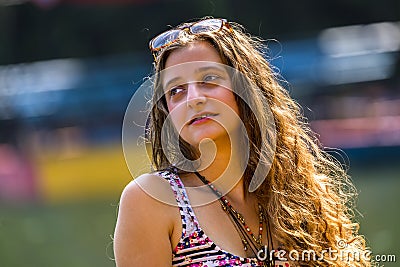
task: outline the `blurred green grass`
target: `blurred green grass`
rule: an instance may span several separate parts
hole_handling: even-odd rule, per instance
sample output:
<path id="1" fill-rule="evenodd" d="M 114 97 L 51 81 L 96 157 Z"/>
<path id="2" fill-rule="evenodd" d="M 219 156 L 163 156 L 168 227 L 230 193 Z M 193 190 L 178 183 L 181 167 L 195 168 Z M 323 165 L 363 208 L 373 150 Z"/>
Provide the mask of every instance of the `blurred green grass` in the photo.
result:
<path id="1" fill-rule="evenodd" d="M 102 200 L 74 203 L 51 205 L 4 206 L 0 207 L 0 266 L 56 266 L 63 267 L 114 266 L 112 246 L 112 236 L 116 219 L 118 198 L 113 200 Z"/>
<path id="2" fill-rule="evenodd" d="M 356 217 L 361 226 L 359 231 L 365 235 L 368 243 L 374 254 L 395 254 L 397 261 L 400 261 L 400 230 L 399 226 L 400 216 L 399 210 L 400 198 L 400 166 L 394 162 L 390 162 L 393 164 L 375 164 L 360 166 L 356 168 L 351 168 L 349 172 L 353 176 L 353 181 L 359 192 L 357 204 L 357 210 L 362 214 Z M 399 266 L 395 263 L 386 263 L 385 266 Z"/>
<path id="3" fill-rule="evenodd" d="M 87 267 L 91 266 L 102 267 L 114 266 L 112 246 L 112 239 L 117 213 L 118 195 L 114 198 L 48 205 L 42 204 L 20 205 L 0 205 L 0 266 L 48 266 L 71 267 Z M 360 230 L 366 237 L 374 253 L 381 254 L 394 254 L 399 258 L 400 238 L 400 231 L 397 225 L 400 218 L 398 206 L 400 202 L 400 194 L 398 190 L 400 186 L 400 166 L 392 165 L 385 165 L 369 167 L 361 166 L 349 169 L 353 179 L 360 193 L 358 199 L 358 210 L 364 216 L 356 216 L 361 225 Z M 386 263 L 385 266 L 395 266 L 396 263 Z"/>

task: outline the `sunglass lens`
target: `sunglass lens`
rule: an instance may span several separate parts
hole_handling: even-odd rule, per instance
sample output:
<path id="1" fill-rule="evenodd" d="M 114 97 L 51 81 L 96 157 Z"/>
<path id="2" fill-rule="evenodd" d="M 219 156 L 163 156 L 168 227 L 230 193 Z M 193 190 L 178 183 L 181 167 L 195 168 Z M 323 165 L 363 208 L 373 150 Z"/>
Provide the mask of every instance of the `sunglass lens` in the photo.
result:
<path id="1" fill-rule="evenodd" d="M 209 20 L 204 20 L 194 24 L 190 27 L 190 31 L 194 34 L 205 32 L 207 32 L 218 31 L 222 26 L 223 21 L 219 19 L 207 19 Z"/>
<path id="2" fill-rule="evenodd" d="M 171 43 L 178 39 L 179 35 L 179 34 L 181 30 L 172 30 L 165 32 L 156 37 L 152 42 L 152 49 L 159 49 L 170 43 Z"/>

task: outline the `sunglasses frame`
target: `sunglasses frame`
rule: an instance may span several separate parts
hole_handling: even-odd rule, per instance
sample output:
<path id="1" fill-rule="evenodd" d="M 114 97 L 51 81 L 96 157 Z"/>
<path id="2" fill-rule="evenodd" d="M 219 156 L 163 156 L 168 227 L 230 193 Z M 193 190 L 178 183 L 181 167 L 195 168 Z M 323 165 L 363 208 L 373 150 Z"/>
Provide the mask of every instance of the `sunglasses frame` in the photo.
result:
<path id="1" fill-rule="evenodd" d="M 159 51 L 171 45 L 179 40 L 179 36 L 182 31 L 187 31 L 187 33 L 194 35 L 202 33 L 213 32 L 218 32 L 222 30 L 225 26 L 230 32 L 233 32 L 233 30 L 229 23 L 226 19 L 218 18 L 210 18 L 191 23 L 185 24 L 180 27 L 179 27 L 165 31 L 159 34 L 150 40 L 149 44 L 149 48 L 153 54 L 155 60 L 156 59 L 155 52 Z M 196 32 L 191 31 L 192 27 L 197 25 L 211 20 L 215 20 L 219 21 L 221 25 L 218 29 L 212 30 L 207 30 Z M 154 41 L 161 36 L 166 34 L 169 33 L 175 32 L 178 31 L 178 37 L 158 47 L 154 47 Z"/>

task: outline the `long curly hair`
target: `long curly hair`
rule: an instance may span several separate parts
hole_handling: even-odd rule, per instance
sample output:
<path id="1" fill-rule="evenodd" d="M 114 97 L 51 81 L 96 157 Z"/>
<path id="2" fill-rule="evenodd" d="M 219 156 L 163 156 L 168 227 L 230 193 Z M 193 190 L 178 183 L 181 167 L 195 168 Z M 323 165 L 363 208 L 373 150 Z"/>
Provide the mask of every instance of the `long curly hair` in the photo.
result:
<path id="1" fill-rule="evenodd" d="M 229 23 L 231 29 L 224 29 L 220 31 L 191 34 L 182 33 L 183 38 L 158 52 L 155 56 L 154 70 L 156 75 L 165 68 L 166 61 L 171 52 L 196 41 L 205 41 L 211 44 L 219 54 L 223 63 L 237 70 L 248 78 L 259 89 L 246 91 L 248 98 L 246 102 L 241 97 L 235 97 L 239 107 L 239 115 L 245 125 L 250 145 L 249 159 L 244 175 L 244 183 L 247 188 L 259 161 L 268 161 L 271 154 L 268 149 L 264 151 L 258 149 L 264 145 L 270 148 L 269 139 L 262 136 L 269 133 L 267 122 L 269 118 L 265 109 L 269 108 L 272 114 L 276 132 L 276 146 L 270 169 L 263 183 L 254 192 L 263 207 L 268 213 L 270 225 L 278 242 L 283 245 L 286 251 L 297 250 L 301 256 L 304 251 L 313 251 L 314 255 L 310 254 L 308 259 L 300 258 L 297 264 L 307 266 L 372 266 L 364 238 L 358 234 L 359 225 L 354 222 L 354 199 L 357 195 L 355 189 L 342 165 L 333 157 L 323 150 L 303 115 L 301 108 L 289 95 L 287 90 L 281 84 L 282 80 L 268 61 L 267 48 L 261 39 L 251 35 L 239 24 Z M 166 122 L 168 114 L 165 98 L 161 95 L 160 84 L 156 78 L 154 95 L 148 128 L 148 140 L 151 145 L 153 161 L 156 170 L 165 169 L 172 164 L 162 148 L 162 128 Z M 186 158 L 191 159 L 197 158 L 191 146 L 179 137 L 179 149 Z M 333 258 L 328 255 L 328 251 L 333 252 L 337 251 L 337 255 Z M 255 104 L 251 108 L 245 102 Z M 174 127 L 169 125 L 171 132 L 174 132 Z M 268 103 L 268 108 L 261 103 Z"/>

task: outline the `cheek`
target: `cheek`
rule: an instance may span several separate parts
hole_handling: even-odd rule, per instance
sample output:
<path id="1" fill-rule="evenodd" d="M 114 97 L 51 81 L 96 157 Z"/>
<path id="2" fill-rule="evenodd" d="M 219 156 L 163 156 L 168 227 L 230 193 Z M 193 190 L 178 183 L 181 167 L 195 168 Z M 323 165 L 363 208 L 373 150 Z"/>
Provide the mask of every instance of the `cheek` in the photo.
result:
<path id="1" fill-rule="evenodd" d="M 238 115 L 239 115 L 239 110 L 238 105 L 236 100 L 235 95 L 231 90 L 227 89 L 225 89 L 218 99 L 220 101 L 226 105 L 230 108 Z"/>
<path id="2" fill-rule="evenodd" d="M 239 108 L 235 97 L 232 93 L 230 104 L 230 107 L 234 110 L 237 115 L 239 115 Z"/>
<path id="3" fill-rule="evenodd" d="M 169 118 L 172 123 L 178 132 L 181 132 L 182 128 L 186 122 L 185 109 L 185 105 L 181 103 L 176 105 L 172 104 L 169 103 L 168 106 L 169 114 Z"/>

